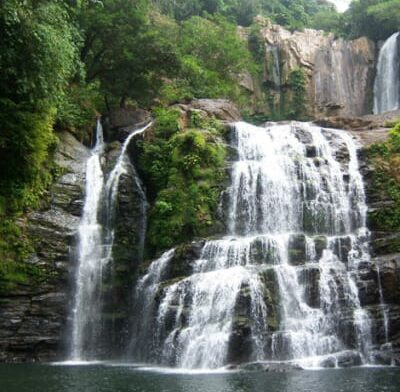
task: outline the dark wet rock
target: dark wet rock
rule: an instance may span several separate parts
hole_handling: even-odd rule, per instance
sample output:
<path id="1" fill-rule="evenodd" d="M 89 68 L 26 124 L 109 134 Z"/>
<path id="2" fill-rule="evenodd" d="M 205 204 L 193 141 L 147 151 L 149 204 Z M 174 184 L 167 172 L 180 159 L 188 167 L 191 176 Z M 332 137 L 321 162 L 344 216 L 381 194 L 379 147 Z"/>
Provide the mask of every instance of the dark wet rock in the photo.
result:
<path id="1" fill-rule="evenodd" d="M 319 283 L 320 275 L 320 271 L 318 267 L 311 267 L 307 266 L 298 273 L 299 277 L 299 280 L 305 289 L 304 292 L 304 297 L 306 302 L 310 307 L 315 308 L 320 308 L 320 288 Z"/>
<path id="2" fill-rule="evenodd" d="M 194 262 L 200 258 L 205 241 L 198 241 L 183 245 L 177 247 L 173 256 L 169 264 L 167 275 L 167 279 L 171 280 L 177 278 L 186 277 L 190 275 L 193 269 Z"/>
<path id="3" fill-rule="evenodd" d="M 265 238 L 261 237 L 256 237 L 252 242 L 250 246 L 250 259 L 252 264 L 275 264 L 280 261 L 278 259 L 277 249 L 269 241 L 265 241 Z"/>
<path id="4" fill-rule="evenodd" d="M 352 249 L 352 247 L 351 238 L 347 236 L 343 237 L 337 237 L 334 242 L 333 249 L 334 254 L 342 261 L 346 263 L 348 262 L 349 253 Z"/>
<path id="5" fill-rule="evenodd" d="M 306 148 L 306 157 L 309 158 L 315 158 L 317 155 L 317 151 L 316 146 L 312 145 L 307 145 Z"/>
<path id="6" fill-rule="evenodd" d="M 253 362 L 249 363 L 246 363 L 239 366 L 238 369 L 245 371 L 254 372 L 265 372 L 282 373 L 302 370 L 301 366 L 293 363 L 275 362 Z"/>
<path id="7" fill-rule="evenodd" d="M 380 232 L 382 231 L 377 232 L 373 231 L 371 235 L 371 249 L 374 256 L 386 255 L 395 253 L 400 252 L 400 233 L 394 232 Z"/>
<path id="8" fill-rule="evenodd" d="M 327 247 L 327 238 L 324 236 L 318 236 L 314 237 L 315 251 L 316 249 L 316 257 L 318 261 L 322 256 L 323 252 Z"/>
<path id="9" fill-rule="evenodd" d="M 360 366 L 362 363 L 362 359 L 360 355 L 357 351 L 352 351 L 348 350 L 350 351 L 345 351 L 337 354 L 333 356 L 327 358 L 321 362 L 321 366 L 326 368 L 335 367 L 349 367 Z"/>
<path id="10" fill-rule="evenodd" d="M 299 234 L 297 235 L 292 235 L 290 236 L 288 249 L 289 261 L 292 265 L 300 265 L 305 263 L 306 259 L 306 239 L 304 234 Z"/>

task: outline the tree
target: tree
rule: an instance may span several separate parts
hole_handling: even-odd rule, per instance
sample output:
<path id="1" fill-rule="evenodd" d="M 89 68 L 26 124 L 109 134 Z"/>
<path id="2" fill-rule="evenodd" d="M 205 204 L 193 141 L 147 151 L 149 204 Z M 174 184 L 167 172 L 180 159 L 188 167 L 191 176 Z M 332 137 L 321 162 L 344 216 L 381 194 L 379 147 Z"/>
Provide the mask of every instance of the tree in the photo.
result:
<path id="1" fill-rule="evenodd" d="M 236 26 L 221 17 L 206 19 L 198 17 L 193 17 L 183 23 L 180 35 L 179 47 L 182 59 L 182 70 L 180 76 L 193 96 L 200 98 L 235 97 L 236 76 L 250 66 L 250 55 L 245 45 L 236 34 Z"/>
<path id="2" fill-rule="evenodd" d="M 374 40 L 382 40 L 388 38 L 390 35 L 399 30 L 400 26 L 399 22 L 400 10 L 400 3 L 396 0 L 355 0 L 350 5 L 349 10 L 345 13 L 346 21 L 346 25 L 344 29 L 348 36 L 354 38 L 362 36 L 367 36 Z"/>
<path id="3" fill-rule="evenodd" d="M 37 200 L 48 179 L 47 173 L 43 168 L 48 158 L 49 150 L 54 142 L 52 128 L 55 118 L 57 104 L 62 98 L 66 85 L 78 66 L 78 33 L 70 19 L 67 9 L 62 1 L 30 0 L 4 0 L 0 12 L 0 67 L 2 71 L 0 75 L 0 124 L 1 128 L 0 141 L 0 214 L 6 210 L 13 211 L 31 204 Z"/>
<path id="4" fill-rule="evenodd" d="M 165 31 L 172 31 L 163 18 L 150 19 L 147 1 L 143 0 L 108 0 L 96 3 L 90 2 L 81 7 L 78 12 L 78 20 L 85 37 L 85 41 L 82 49 L 81 58 L 86 65 L 87 81 L 99 80 L 101 89 L 107 98 L 118 98 L 122 105 L 128 97 L 143 103 L 157 94 L 163 78 L 173 73 L 178 65 L 175 42 Z"/>

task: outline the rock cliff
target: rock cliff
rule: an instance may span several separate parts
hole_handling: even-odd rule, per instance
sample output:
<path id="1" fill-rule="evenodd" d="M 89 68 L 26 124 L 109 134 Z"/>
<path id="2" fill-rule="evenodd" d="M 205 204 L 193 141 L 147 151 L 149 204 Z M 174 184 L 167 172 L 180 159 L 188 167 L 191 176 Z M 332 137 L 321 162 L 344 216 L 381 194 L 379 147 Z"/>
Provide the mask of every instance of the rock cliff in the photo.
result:
<path id="1" fill-rule="evenodd" d="M 40 283 L 36 285 L 19 285 L 9 292 L 0 296 L 0 360 L 10 362 L 52 360 L 57 359 L 57 354 L 63 345 L 63 335 L 67 319 L 67 306 L 70 296 L 70 278 L 71 265 L 70 252 L 77 226 L 79 222 L 83 200 L 83 193 L 85 177 L 85 164 L 89 154 L 88 149 L 80 143 L 70 134 L 66 132 L 59 135 L 60 140 L 56 154 L 56 161 L 64 174 L 57 180 L 50 190 L 50 199 L 41 210 L 28 214 L 28 230 L 35 243 L 36 252 L 28 262 L 38 266 L 43 275 Z"/>
<path id="2" fill-rule="evenodd" d="M 269 95 L 269 111 L 282 113 L 288 111 L 291 99 L 291 88 L 290 75 L 294 70 L 302 69 L 306 76 L 306 86 L 308 110 L 309 116 L 313 118 L 328 115 L 362 115 L 372 112 L 372 96 L 374 71 L 376 55 L 374 43 L 364 37 L 351 41 L 336 38 L 330 33 L 309 29 L 299 32 L 291 32 L 278 25 L 274 25 L 264 20 L 259 20 L 260 26 L 260 38 L 265 48 L 264 57 L 264 71 L 262 79 L 263 86 L 261 90 L 266 87 Z M 257 82 L 251 81 L 247 75 L 242 80 L 242 85 L 254 93 L 260 94 L 260 89 L 255 86 Z M 242 30 L 241 35 L 246 37 L 246 31 Z"/>

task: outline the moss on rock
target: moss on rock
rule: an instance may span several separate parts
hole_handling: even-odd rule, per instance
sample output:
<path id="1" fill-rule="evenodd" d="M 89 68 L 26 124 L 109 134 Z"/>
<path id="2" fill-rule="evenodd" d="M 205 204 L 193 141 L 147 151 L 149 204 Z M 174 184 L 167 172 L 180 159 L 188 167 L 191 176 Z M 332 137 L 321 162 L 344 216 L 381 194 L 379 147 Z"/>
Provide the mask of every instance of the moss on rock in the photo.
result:
<path id="1" fill-rule="evenodd" d="M 391 130 L 389 138 L 386 142 L 374 144 L 367 149 L 366 153 L 367 159 L 374 169 L 372 172 L 372 188 L 374 192 L 374 199 L 384 201 L 386 202 L 376 208 L 371 208 L 368 218 L 368 223 L 370 228 L 375 231 L 391 231 L 393 232 L 400 231 L 400 122 Z"/>
<path id="2" fill-rule="evenodd" d="M 224 188 L 227 178 L 225 167 L 227 148 L 222 139 L 224 129 L 215 119 L 203 117 L 199 112 L 194 111 L 188 128 L 182 129 L 179 124 L 179 111 L 169 109 L 160 109 L 155 112 L 156 124 L 152 138 L 143 142 L 138 166 L 148 190 L 151 203 L 148 231 L 148 242 L 150 253 L 171 247 L 181 243 L 187 242 L 195 238 L 204 237 L 214 234 L 218 231 L 217 218 L 217 209 L 221 192 Z"/>

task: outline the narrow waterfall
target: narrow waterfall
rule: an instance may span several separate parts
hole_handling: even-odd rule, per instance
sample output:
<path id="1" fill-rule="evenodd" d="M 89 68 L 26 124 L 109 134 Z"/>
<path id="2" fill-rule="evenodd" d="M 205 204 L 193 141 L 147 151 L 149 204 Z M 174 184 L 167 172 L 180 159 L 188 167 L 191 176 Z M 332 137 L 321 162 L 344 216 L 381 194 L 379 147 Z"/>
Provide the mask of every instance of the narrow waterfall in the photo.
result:
<path id="1" fill-rule="evenodd" d="M 72 334 L 70 354 L 70 359 L 74 361 L 92 360 L 98 358 L 99 352 L 99 344 L 102 332 L 102 308 L 103 302 L 102 287 L 106 269 L 112 261 L 112 255 L 114 240 L 114 215 L 117 199 L 119 182 L 122 175 L 127 173 L 127 168 L 130 163 L 126 153 L 129 144 L 133 137 L 144 133 L 151 123 L 140 129 L 132 132 L 124 142 L 114 167 L 105 182 L 101 161 L 104 151 L 103 130 L 99 119 L 97 125 L 97 141 L 86 166 L 86 180 L 85 199 L 82 218 L 78 230 L 77 269 L 75 280 L 76 288 L 72 316 Z M 147 205 L 146 197 L 139 180 L 135 177 L 138 190 L 142 193 L 143 215 L 145 217 Z"/>
<path id="2" fill-rule="evenodd" d="M 114 240 L 114 226 L 116 199 L 117 200 L 119 180 L 122 175 L 127 173 L 127 168 L 130 163 L 126 153 L 128 147 L 132 139 L 136 136 L 144 133 L 152 124 L 151 122 L 143 127 L 132 132 L 126 139 L 122 147 L 121 152 L 105 184 L 104 194 L 105 202 L 105 214 L 106 218 L 105 227 L 105 244 L 107 247 L 108 258 L 112 258 L 112 248 Z M 134 178 L 138 189 L 141 194 L 142 204 L 142 215 L 146 216 L 147 203 L 145 193 L 143 190 L 142 186 L 137 177 Z M 144 246 L 144 232 L 141 238 Z M 142 225 L 144 231 L 146 225 Z"/>
<path id="3" fill-rule="evenodd" d="M 380 50 L 377 67 L 377 71 L 374 88 L 374 104 L 373 113 L 378 114 L 393 110 L 400 108 L 400 64 L 399 41 L 399 33 L 396 33 L 389 37 Z"/>
<path id="4" fill-rule="evenodd" d="M 371 321 L 368 313 L 361 305 L 357 289 L 358 268 L 361 263 L 370 263 L 366 217 L 367 210 L 362 178 L 358 166 L 357 147 L 350 135 L 343 131 L 322 128 L 305 123 L 275 124 L 259 127 L 240 122 L 234 125 L 232 146 L 237 150 L 237 160 L 232 162 L 231 182 L 223 208 L 228 230 L 226 237 L 205 242 L 198 259 L 190 263 L 191 276 L 168 280 L 168 271 L 172 263 L 183 262 L 170 251 L 152 264 L 137 286 L 139 307 L 143 308 L 137 317 L 154 320 L 133 344 L 133 352 L 136 359 L 185 368 L 216 368 L 232 363 L 255 361 L 293 361 L 303 366 L 337 366 L 345 358 L 352 358 L 355 364 L 371 362 Z"/>
<path id="5" fill-rule="evenodd" d="M 279 56 L 279 48 L 276 46 L 270 45 L 266 45 L 266 52 L 268 56 L 272 61 L 270 62 L 271 66 L 269 71 L 272 72 L 272 79 L 274 83 L 274 88 L 278 90 L 280 89 L 281 85 L 280 63 Z"/>
<path id="6" fill-rule="evenodd" d="M 379 267 L 380 266 L 376 266 L 377 274 L 378 291 L 379 291 L 380 304 L 383 317 L 384 324 L 385 344 L 388 345 L 389 343 L 389 309 L 387 305 L 385 304 L 384 299 L 382 285 L 381 277 L 381 273 Z"/>
<path id="7" fill-rule="evenodd" d="M 100 118 L 97 123 L 96 136 L 97 140 L 86 166 L 86 179 L 85 200 L 82 218 L 78 230 L 78 266 L 76 274 L 76 289 L 72 315 L 72 328 L 71 351 L 70 356 L 72 360 L 79 360 L 86 359 L 86 347 L 94 347 L 99 334 L 100 294 L 103 268 L 108 259 L 108 255 L 104 253 L 104 249 L 102 245 L 102 227 L 99 221 L 99 212 L 104 181 L 103 172 L 101 166 L 101 158 L 104 149 L 103 132 Z M 93 355 L 90 351 L 89 356 Z"/>

